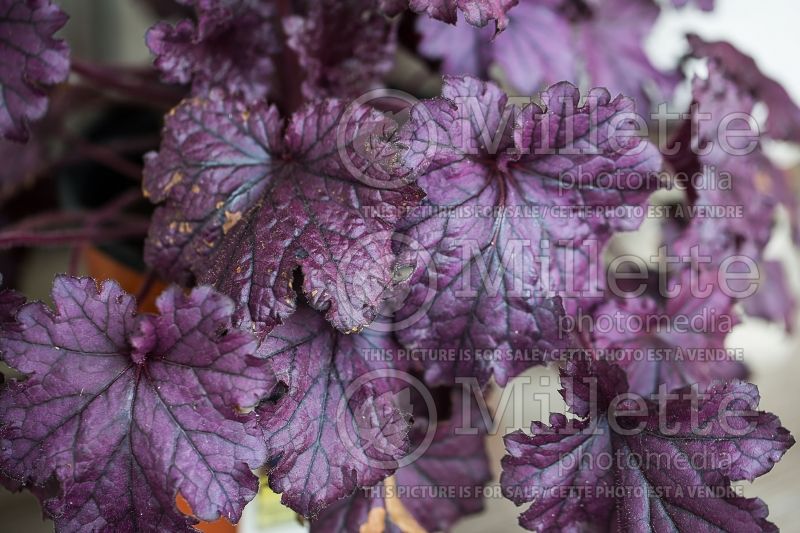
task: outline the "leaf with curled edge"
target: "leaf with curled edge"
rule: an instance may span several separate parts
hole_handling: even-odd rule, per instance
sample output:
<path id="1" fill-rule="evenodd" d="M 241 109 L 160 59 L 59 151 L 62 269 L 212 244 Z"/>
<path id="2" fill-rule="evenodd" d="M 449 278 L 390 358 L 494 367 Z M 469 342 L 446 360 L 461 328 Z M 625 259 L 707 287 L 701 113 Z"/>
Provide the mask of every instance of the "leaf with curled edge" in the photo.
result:
<path id="1" fill-rule="evenodd" d="M 183 19 L 174 24 L 166 22 L 158 22 L 148 30 L 146 38 L 147 46 L 155 57 L 154 65 L 161 73 L 163 80 L 170 83 L 191 84 L 191 92 L 195 95 L 204 95 L 215 88 L 221 88 L 232 94 L 240 95 L 249 101 L 266 97 L 274 83 L 274 57 L 280 52 L 282 45 L 275 30 L 279 24 L 275 7 L 272 2 L 245 0 L 229 0 L 225 2 L 182 2 L 194 8 L 195 20 Z"/>
<path id="2" fill-rule="evenodd" d="M 339 329 L 355 332 L 371 321 L 394 272 L 391 234 L 403 209 L 419 202 L 422 194 L 415 185 L 406 185 L 406 172 L 397 161 L 397 146 L 382 114 L 362 106 L 349 107 L 343 101 L 327 100 L 305 106 L 285 126 L 276 109 L 262 104 L 249 108 L 217 93 L 206 99 L 187 100 L 167 116 L 160 152 L 146 156 L 144 191 L 153 201 L 165 203 L 155 212 L 145 252 L 148 262 L 169 278 L 186 282 L 192 276 L 232 297 L 238 303 L 237 322 L 263 335 L 295 310 L 295 293 L 292 287 L 293 272 L 299 268 L 304 276 L 303 292 L 316 310 L 327 310 L 327 317 Z"/>
<path id="3" fill-rule="evenodd" d="M 285 388 L 274 400 L 264 403 L 256 410 L 267 442 L 270 488 L 282 494 L 282 502 L 304 516 L 313 518 L 328 505 L 350 494 L 359 487 L 373 485 L 392 473 L 408 447 L 408 423 L 395 397 L 402 382 L 392 379 L 392 367 L 386 357 L 397 357 L 397 348 L 390 336 L 367 331 L 358 335 L 346 335 L 332 328 L 319 313 L 302 305 L 283 325 L 276 327 L 261 345 L 258 354 L 269 362 L 272 372 Z"/>
<path id="4" fill-rule="evenodd" d="M 404 466 L 382 484 L 360 490 L 333 505 L 311 524 L 311 533 L 335 531 L 343 533 L 358 533 L 365 531 L 381 530 L 378 524 L 386 531 L 449 531 L 461 518 L 483 511 L 482 489 L 492 478 L 486 447 L 486 427 L 475 423 L 481 420 L 481 413 L 475 398 L 466 394 L 459 387 L 447 390 L 453 416 L 446 420 L 437 420 L 435 431 L 428 446 L 426 438 L 431 422 L 429 417 L 415 416 L 413 428 L 410 435 L 412 451 L 427 445 L 417 459 Z M 463 415 L 465 411 L 469 413 L 469 421 Z"/>
<path id="5" fill-rule="evenodd" d="M 795 441 L 774 415 L 756 410 L 759 399 L 756 386 L 736 381 L 727 385 L 715 384 L 708 388 L 705 396 L 692 396 L 686 388 L 679 397 L 665 398 L 662 404 L 646 401 L 640 414 L 631 399 L 612 404 L 613 399 L 626 389 L 623 370 L 606 362 L 570 362 L 562 373 L 562 384 L 572 392 L 565 397 L 580 415 L 589 414 L 584 407 L 591 406 L 590 417 L 570 421 L 562 414 L 550 414 L 550 425 L 534 421 L 530 436 L 519 430 L 504 437 L 508 454 L 503 459 L 502 487 L 506 496 L 517 504 L 532 503 L 520 517 L 520 524 L 527 529 L 546 532 L 585 527 L 631 531 L 750 531 L 775 530 L 766 519 L 767 507 L 761 500 L 738 497 L 729 481 L 750 480 L 769 471 Z M 579 387 L 568 383 L 573 380 L 583 382 Z"/>
<path id="6" fill-rule="evenodd" d="M 45 88 L 66 80 L 69 73 L 69 48 L 63 40 L 53 38 L 53 34 L 65 24 L 68 18 L 60 8 L 49 0 L 1 0 L 0 5 L 0 57 L 2 61 L 0 68 L 0 134 L 10 140 L 27 141 L 29 137 L 28 122 L 39 119 L 46 113 L 48 103 Z"/>
<path id="7" fill-rule="evenodd" d="M 545 361 L 552 351 L 571 347 L 571 339 L 561 331 L 562 301 L 570 314 L 592 298 L 598 287 L 599 251 L 615 231 L 636 229 L 642 217 L 624 210 L 623 216 L 605 216 L 604 207 L 640 207 L 659 184 L 660 157 L 655 147 L 640 139 L 624 138 L 628 126 L 622 120 L 613 128 L 610 123 L 633 110 L 631 100 L 621 97 L 612 100 L 606 90 L 594 90 L 586 104 L 579 107 L 579 91 L 567 82 L 551 87 L 544 95 L 545 110 L 531 104 L 521 110 L 509 105 L 506 94 L 493 84 L 467 78 L 446 78 L 442 97 L 416 105 L 406 130 L 407 166 L 423 172 L 417 182 L 428 195 L 419 210 L 412 209 L 400 228 L 405 238 L 431 253 L 432 262 L 412 275 L 410 293 L 403 308 L 394 315 L 400 322 L 420 313 L 419 320 L 396 333 L 406 348 L 424 350 L 452 350 L 456 355 L 443 361 L 437 358 L 426 366 L 426 379 L 434 384 L 449 384 L 458 376 L 475 376 L 484 384 L 493 375 L 500 385 L 526 368 Z M 497 349 L 497 356 L 483 357 L 477 353 Z M 566 145 L 566 130 L 575 132 L 571 145 Z M 593 116 L 598 126 L 589 126 Z M 601 181 L 603 174 L 614 178 Z"/>
<path id="8" fill-rule="evenodd" d="M 608 359 L 618 364 L 625 370 L 630 391 L 646 397 L 657 392 L 663 384 L 668 392 L 694 384 L 701 391 L 714 382 L 746 378 L 749 372 L 733 351 L 726 350 L 725 339 L 739 321 L 734 311 L 735 298 L 724 292 L 717 278 L 718 272 L 714 269 L 701 268 L 696 272 L 689 266 L 673 276 L 664 288 L 664 294 L 621 295 L 601 303 L 592 313 L 596 331 L 592 332 L 592 344 L 598 351 L 598 357 Z"/>
<path id="9" fill-rule="evenodd" d="M 60 531 L 117 531 L 144 528 L 190 531 L 193 521 L 174 506 L 177 492 L 185 497 L 197 518 L 211 521 L 222 515 L 237 522 L 246 503 L 256 495 L 257 479 L 250 471 L 264 464 L 265 449 L 253 415 L 238 414 L 238 410 L 253 406 L 274 386 L 263 361 L 250 355 L 256 348 L 255 338 L 245 332 L 231 329 L 232 301 L 207 287 L 196 288 L 187 297 L 174 287 L 158 297 L 159 316 L 135 314 L 135 300 L 110 281 L 98 288 L 93 279 L 58 276 L 53 287 L 55 313 L 40 303 L 25 304 L 17 314 L 19 325 L 0 339 L 0 346 L 5 362 L 28 376 L 24 382 L 11 382 L 0 396 L 0 467 L 3 473 L 21 483 L 41 486 L 54 478 L 60 485 L 59 495 L 42 502 Z"/>
<path id="10" fill-rule="evenodd" d="M 645 52 L 644 43 L 659 14 L 659 6 L 649 0 L 605 0 L 594 2 L 579 0 L 522 0 L 508 15 L 508 24 L 503 33 L 495 35 L 487 28 L 477 28 L 464 24 L 448 26 L 426 18 L 418 18 L 417 29 L 422 37 L 419 47 L 421 53 L 429 58 L 442 60 L 442 73 L 453 75 L 472 75 L 486 79 L 497 66 L 502 72 L 502 80 L 521 94 L 531 95 L 549 85 L 565 80 L 586 80 L 589 87 L 605 87 L 614 93 L 621 93 L 633 99 L 644 114 L 652 103 L 669 99 L 680 79 L 676 72 L 662 71 L 653 66 Z M 624 25 L 626 32 L 615 31 Z"/>

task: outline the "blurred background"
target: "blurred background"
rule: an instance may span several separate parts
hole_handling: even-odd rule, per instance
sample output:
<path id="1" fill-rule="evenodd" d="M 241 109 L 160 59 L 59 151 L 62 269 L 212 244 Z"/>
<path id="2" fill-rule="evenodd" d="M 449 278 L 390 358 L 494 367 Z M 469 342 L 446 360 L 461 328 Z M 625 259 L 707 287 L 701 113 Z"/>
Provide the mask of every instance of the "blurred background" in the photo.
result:
<path id="1" fill-rule="evenodd" d="M 690 7 L 677 11 L 666 7 L 647 44 L 648 53 L 657 66 L 670 67 L 687 51 L 684 34 L 693 31 L 708 40 L 726 39 L 754 57 L 763 71 L 783 84 L 796 101 L 800 103 L 800 69 L 797 65 L 797 52 L 800 48 L 798 25 L 800 5 L 796 0 L 764 0 L 757 3 L 745 0 L 717 0 L 716 10 L 708 14 Z M 144 33 L 156 18 L 141 0 L 63 0 L 58 2 L 72 18 L 63 32 L 70 43 L 74 57 L 115 64 L 143 65 L 151 61 L 143 39 Z M 759 386 L 763 397 L 760 407 L 779 416 L 785 426 L 797 437 L 800 432 L 800 335 L 789 336 L 780 325 L 769 325 L 758 320 L 746 320 L 729 337 L 729 348 L 742 348 L 753 372 L 752 381 Z M 759 496 L 770 506 L 770 520 L 786 532 L 800 532 L 797 507 L 800 497 L 800 446 L 794 446 L 772 472 L 743 487 L 745 496 Z M 538 368 L 528 374 L 533 384 L 523 386 L 523 397 L 532 398 L 533 393 L 550 392 L 550 407 L 545 409 L 538 401 L 527 401 L 522 416 L 509 411 L 489 445 L 492 464 L 498 477 L 500 460 L 504 453 L 501 436 L 521 422 L 526 429 L 532 420 L 541 420 L 551 410 L 563 409 L 555 375 Z M 47 300 L 53 274 L 67 270 L 70 259 L 69 250 L 43 249 L 26 254 L 20 265 L 21 288 L 29 297 Z M 35 533 L 52 531 L 52 523 L 42 521 L 38 502 L 28 494 L 12 494 L 0 488 L 0 531 L 12 533 Z M 248 507 L 238 530 L 250 533 L 305 531 L 289 511 L 280 509 L 276 496 L 264 493 Z M 458 533 L 471 533 L 519 531 L 516 518 L 521 510 L 499 496 L 487 501 L 487 510 L 483 515 L 466 520 L 454 530 Z M 767 258 L 783 260 L 794 291 L 800 296 L 800 253 L 791 246 L 785 219 L 768 247 Z M 766 150 L 799 181 L 800 150 L 771 140 Z M 637 238 L 646 250 L 653 233 L 646 226 L 635 236 L 625 236 L 626 244 Z M 687 85 L 677 96 L 678 104 L 688 104 L 689 93 Z M 795 332 L 800 331 L 800 321 L 796 320 Z M 495 407 L 500 395 L 494 394 Z"/>

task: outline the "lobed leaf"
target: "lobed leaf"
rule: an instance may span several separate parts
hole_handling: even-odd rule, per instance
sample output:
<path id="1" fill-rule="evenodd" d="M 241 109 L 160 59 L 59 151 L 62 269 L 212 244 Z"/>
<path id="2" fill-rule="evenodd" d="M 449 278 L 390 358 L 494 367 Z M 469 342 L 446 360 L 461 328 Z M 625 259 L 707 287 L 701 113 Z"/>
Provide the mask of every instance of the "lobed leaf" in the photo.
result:
<path id="1" fill-rule="evenodd" d="M 151 528 L 190 532 L 193 521 L 174 506 L 178 491 L 189 503 L 197 519 L 213 520 L 222 515 L 237 522 L 246 503 L 256 495 L 257 479 L 250 471 L 264 463 L 265 449 L 252 415 L 238 415 L 239 409 L 252 406 L 275 384 L 264 370 L 265 362 L 251 356 L 256 346 L 252 335 L 229 328 L 233 302 L 207 288 L 197 288 L 187 297 L 176 289 L 167 290 L 157 301 L 161 316 L 136 315 L 134 300 L 111 281 L 98 289 L 92 279 L 58 276 L 53 286 L 54 313 L 40 303 L 27 304 L 18 313 L 19 326 L 0 338 L 0 351 L 8 364 L 27 375 L 26 381 L 10 383 L 0 396 L 0 470 L 17 482 L 42 487 L 54 478 L 61 490 L 42 501 L 60 531 L 124 531 Z"/>

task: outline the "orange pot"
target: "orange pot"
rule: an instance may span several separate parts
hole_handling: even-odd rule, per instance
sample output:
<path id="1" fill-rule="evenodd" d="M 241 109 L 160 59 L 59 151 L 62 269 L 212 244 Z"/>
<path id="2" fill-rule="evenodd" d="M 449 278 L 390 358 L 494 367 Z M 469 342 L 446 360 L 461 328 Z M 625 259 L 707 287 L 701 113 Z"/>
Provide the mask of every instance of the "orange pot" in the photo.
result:
<path id="1" fill-rule="evenodd" d="M 91 247 L 86 250 L 83 258 L 88 274 L 99 281 L 110 279 L 116 280 L 125 291 L 132 295 L 137 295 L 146 279 L 144 274 L 120 262 L 97 248 Z M 156 312 L 155 301 L 158 295 L 168 286 L 159 280 L 155 282 L 142 300 L 138 304 L 139 312 Z"/>

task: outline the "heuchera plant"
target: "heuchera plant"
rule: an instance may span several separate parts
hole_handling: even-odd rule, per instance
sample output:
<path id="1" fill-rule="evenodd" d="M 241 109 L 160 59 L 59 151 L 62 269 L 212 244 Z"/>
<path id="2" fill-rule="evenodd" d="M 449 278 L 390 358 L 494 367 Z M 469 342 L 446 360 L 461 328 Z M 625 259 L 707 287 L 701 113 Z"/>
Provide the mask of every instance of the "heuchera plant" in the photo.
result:
<path id="1" fill-rule="evenodd" d="M 70 271 L 54 277 L 51 306 L 26 299 L 17 289 L 19 254 L 0 258 L 6 284 L 0 291 L 0 482 L 9 489 L 32 491 L 59 532 L 194 531 L 198 523 L 223 517 L 235 523 L 259 489 L 258 474 L 316 532 L 445 532 L 495 494 L 525 506 L 518 524 L 532 531 L 773 531 L 764 501 L 743 497 L 731 483 L 766 474 L 795 441 L 775 415 L 758 410 L 759 394 L 738 354 L 725 348 L 729 332 L 746 316 L 793 326 L 795 306 L 782 263 L 764 252 L 777 223 L 784 221 L 800 245 L 800 213 L 788 174 L 770 161 L 762 139 L 800 143 L 800 109 L 781 86 L 733 45 L 688 35 L 684 59 L 668 71 L 651 64 L 642 46 L 662 9 L 680 9 L 689 1 L 613 0 L 184 0 L 148 2 L 163 17 L 145 35 L 154 69 L 100 65 L 74 57 L 57 33 L 69 18 L 52 0 L 0 0 L 0 249 L 57 245 L 73 249 Z M 527 430 L 509 427 L 502 465 L 491 465 L 485 442 L 500 430 L 487 405 L 488 396 L 537 364 L 558 369 L 566 411 L 554 407 Z M 120 281 L 77 276 L 83 252 L 120 242 L 144 263 L 141 287 L 123 289 Z M 95 168 L 114 185 L 101 203 L 70 210 L 41 191 L 102 188 L 96 182 L 67 178 Z M 163 115 L 163 128 L 122 129 L 114 111 L 123 104 Z M 620 253 L 621 238 L 648 219 L 657 226 L 657 238 L 638 256 Z M 670 108 L 677 86 L 691 91 L 689 109 Z M 172 284 L 156 298 L 154 314 L 142 306 L 160 280 Z M 696 0 L 695 7 L 712 11 L 714 0 Z M 113 128 L 86 128 L 87 116 L 103 124 Z"/>

